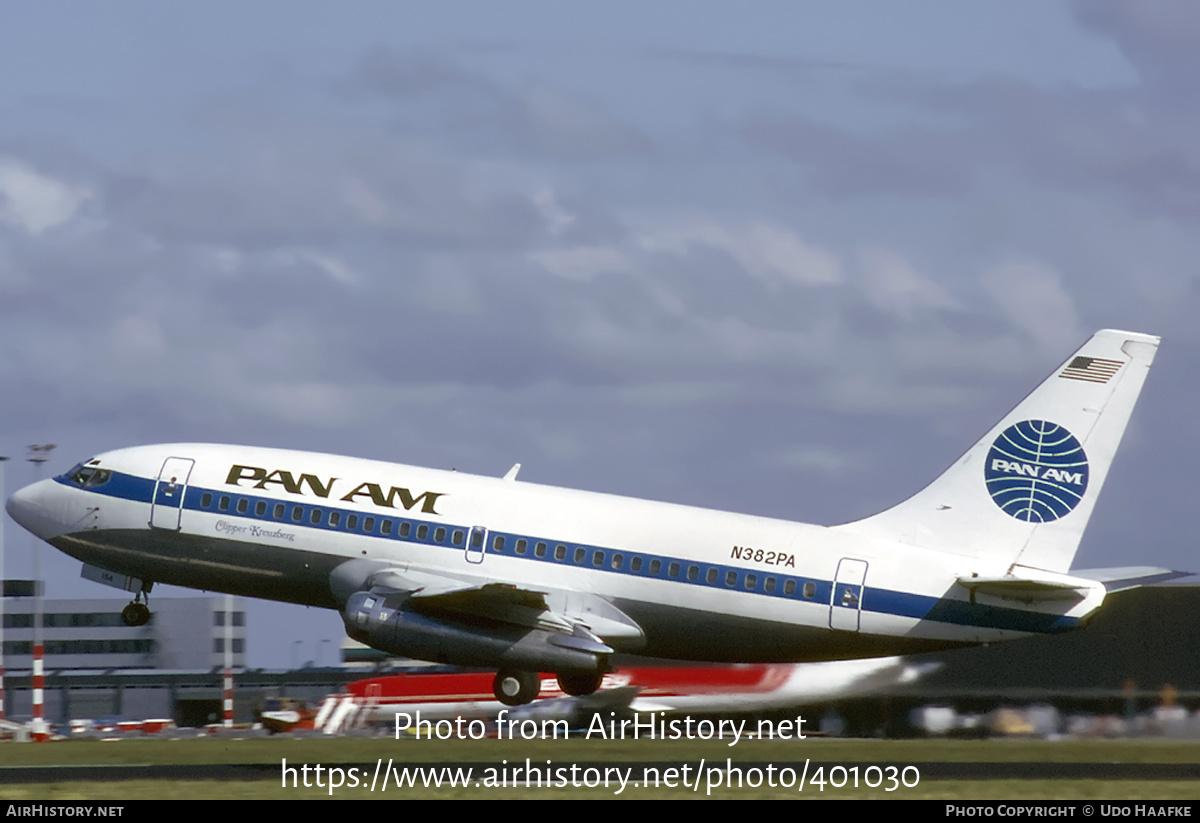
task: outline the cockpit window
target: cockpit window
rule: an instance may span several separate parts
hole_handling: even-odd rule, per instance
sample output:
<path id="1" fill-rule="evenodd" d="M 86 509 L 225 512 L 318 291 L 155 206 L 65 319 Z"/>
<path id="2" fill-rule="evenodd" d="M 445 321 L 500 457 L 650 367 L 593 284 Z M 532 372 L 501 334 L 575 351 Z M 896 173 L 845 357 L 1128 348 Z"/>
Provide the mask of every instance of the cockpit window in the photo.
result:
<path id="1" fill-rule="evenodd" d="M 80 487 L 92 488 L 104 484 L 111 478 L 111 471 L 102 469 L 95 465 L 97 461 L 93 460 L 78 465 L 65 475 L 73 483 Z"/>

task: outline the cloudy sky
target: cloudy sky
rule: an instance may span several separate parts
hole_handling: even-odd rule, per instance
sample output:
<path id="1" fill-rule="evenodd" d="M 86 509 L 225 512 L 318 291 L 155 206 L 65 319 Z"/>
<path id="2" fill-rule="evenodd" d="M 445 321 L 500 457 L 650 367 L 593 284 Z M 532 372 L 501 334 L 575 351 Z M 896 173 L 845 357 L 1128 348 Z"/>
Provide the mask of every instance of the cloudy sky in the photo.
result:
<path id="1" fill-rule="evenodd" d="M 0 452 L 21 459 L 28 443 L 59 443 L 48 469 L 57 473 L 100 451 L 150 442 L 219 441 L 332 452 L 496 475 L 521 461 L 522 479 L 827 524 L 864 517 L 911 494 L 939 473 L 1097 328 L 1116 327 L 1163 335 L 1164 343 L 1075 565 L 1079 567 L 1151 563 L 1198 570 L 1193 523 L 1200 375 L 1200 6 L 1186 2 L 879 0 L 812 2 L 345 2 L 7 2 L 0 6 Z M 250 664 L 281 667 L 343 633 L 336 614 L 266 603 L 251 607 Z M 50 596 L 103 596 L 108 590 L 78 580 L 78 563 L 47 550 Z M 8 576 L 29 574 L 29 536 L 8 522 Z M 7 464 L 9 491 L 34 476 L 20 459 Z"/>

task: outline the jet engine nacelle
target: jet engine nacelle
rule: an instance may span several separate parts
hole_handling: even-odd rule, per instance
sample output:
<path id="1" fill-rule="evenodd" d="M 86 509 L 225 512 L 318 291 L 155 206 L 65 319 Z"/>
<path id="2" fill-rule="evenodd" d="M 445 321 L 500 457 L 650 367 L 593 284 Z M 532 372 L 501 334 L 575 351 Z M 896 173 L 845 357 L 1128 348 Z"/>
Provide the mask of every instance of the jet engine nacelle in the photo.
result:
<path id="1" fill-rule="evenodd" d="M 592 637 L 504 624 L 489 626 L 459 624 L 422 615 L 408 608 L 409 593 L 376 589 L 354 593 L 348 598 L 342 614 L 349 637 L 377 649 L 396 655 L 457 665 L 533 671 L 549 671 L 561 674 L 603 674 L 609 670 L 608 659 L 613 649 Z"/>

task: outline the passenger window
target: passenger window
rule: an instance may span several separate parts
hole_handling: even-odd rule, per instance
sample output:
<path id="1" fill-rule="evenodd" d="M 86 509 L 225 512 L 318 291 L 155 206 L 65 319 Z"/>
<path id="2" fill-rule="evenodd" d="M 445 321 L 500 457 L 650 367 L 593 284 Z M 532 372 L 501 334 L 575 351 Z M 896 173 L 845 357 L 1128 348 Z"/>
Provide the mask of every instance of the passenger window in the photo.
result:
<path id="1" fill-rule="evenodd" d="M 535 555 L 540 558 L 545 558 L 547 551 L 547 544 L 543 542 L 537 542 L 535 549 Z"/>
<path id="2" fill-rule="evenodd" d="M 224 511 L 228 509 L 230 500 L 228 496 L 222 496 L 219 501 L 218 506 L 219 510 Z"/>
<path id="3" fill-rule="evenodd" d="M 615 570 L 620 570 L 623 565 L 623 556 L 619 553 L 613 555 L 611 564 L 611 568 Z"/>
<path id="4" fill-rule="evenodd" d="M 676 562 L 672 562 L 668 568 L 668 575 L 671 579 L 677 577 L 680 569 L 680 565 Z"/>
<path id="5" fill-rule="evenodd" d="M 293 508 L 291 515 L 291 519 L 295 522 L 300 522 L 302 518 L 303 512 L 302 507 L 298 506 Z"/>
<path id="6" fill-rule="evenodd" d="M 310 513 L 310 523 L 315 525 L 320 523 L 321 519 L 321 510 L 315 507 Z"/>
<path id="7" fill-rule="evenodd" d="M 586 554 L 586 550 L 580 547 L 575 549 L 574 556 L 574 562 L 578 564 L 583 562 Z"/>
<path id="8" fill-rule="evenodd" d="M 639 572 L 641 570 L 643 561 L 640 556 L 636 556 L 631 559 L 630 567 L 631 571 L 635 572 Z"/>
<path id="9" fill-rule="evenodd" d="M 372 517 L 365 517 L 364 520 L 363 527 L 364 531 L 369 533 L 374 531 L 375 519 Z"/>
<path id="10" fill-rule="evenodd" d="M 555 560 L 561 561 L 566 558 L 566 549 L 565 545 L 560 544 L 556 546 L 555 555 Z"/>
<path id="11" fill-rule="evenodd" d="M 481 549 L 483 545 L 483 531 L 473 531 L 471 541 L 472 548 L 477 549 Z"/>
<path id="12" fill-rule="evenodd" d="M 737 573 L 731 570 L 726 573 L 725 584 L 726 586 L 731 587 L 736 585 Z"/>
<path id="13" fill-rule="evenodd" d="M 389 520 L 384 520 L 382 524 L 381 531 L 383 535 L 390 535 L 393 525 L 393 521 Z"/>
<path id="14" fill-rule="evenodd" d="M 515 545 L 515 550 L 518 555 L 523 555 L 526 553 L 527 545 L 527 541 L 524 539 L 518 539 Z"/>
<path id="15" fill-rule="evenodd" d="M 240 498 L 237 503 L 237 512 L 241 514 L 245 514 L 248 510 L 249 502 L 247 498 Z"/>
<path id="16" fill-rule="evenodd" d="M 593 554 L 592 562 L 593 566 L 599 567 L 603 565 L 604 557 L 603 551 L 597 550 Z"/>
<path id="17" fill-rule="evenodd" d="M 498 553 L 503 551 L 505 544 L 505 540 L 503 536 L 496 536 L 493 541 L 493 551 Z"/>
<path id="18" fill-rule="evenodd" d="M 267 503 L 261 500 L 255 503 L 255 515 L 262 518 L 266 513 Z"/>
<path id="19" fill-rule="evenodd" d="M 423 524 L 418 527 L 417 532 L 417 538 L 421 540 L 425 540 L 428 535 L 428 525 Z"/>
<path id="20" fill-rule="evenodd" d="M 445 527 L 438 527 L 435 531 L 434 538 L 435 542 L 441 543 L 444 542 L 446 531 Z"/>
<path id="21" fill-rule="evenodd" d="M 399 537 L 408 537 L 410 533 L 411 528 L 410 523 L 406 522 L 402 522 L 400 526 L 399 533 Z"/>
<path id="22" fill-rule="evenodd" d="M 716 583 L 718 578 L 718 569 L 714 567 L 710 567 L 706 574 L 706 582 L 710 584 Z"/>
<path id="23" fill-rule="evenodd" d="M 767 577 L 765 581 L 764 586 L 764 590 L 768 593 L 774 593 L 776 584 L 775 578 L 771 577 Z"/>
<path id="24" fill-rule="evenodd" d="M 785 582 L 784 589 L 784 594 L 789 596 L 795 593 L 795 580 L 789 579 Z"/>
<path id="25" fill-rule="evenodd" d="M 452 537 L 452 544 L 456 546 L 461 546 L 463 542 L 464 534 L 462 530 L 454 530 Z"/>
<path id="26" fill-rule="evenodd" d="M 650 564 L 649 569 L 650 574 L 654 576 L 658 576 L 660 572 L 661 568 L 661 561 L 658 559 L 653 559 Z"/>
<path id="27" fill-rule="evenodd" d="M 340 522 L 340 513 L 335 511 L 330 512 L 328 522 L 330 527 L 337 527 Z"/>
<path id="28" fill-rule="evenodd" d="M 756 574 L 748 573 L 745 578 L 744 583 L 744 588 L 748 590 L 754 590 L 756 587 Z"/>
<path id="29" fill-rule="evenodd" d="M 355 514 L 350 514 L 347 518 L 347 530 L 353 531 L 357 529 L 358 521 L 358 516 Z"/>
<path id="30" fill-rule="evenodd" d="M 273 517 L 276 519 L 281 519 L 284 514 L 285 508 L 284 504 L 280 503 L 274 506 L 273 513 Z"/>
<path id="31" fill-rule="evenodd" d="M 697 580 L 699 575 L 699 571 L 698 566 L 693 565 L 688 568 L 687 576 L 689 580 L 693 581 Z"/>
<path id="32" fill-rule="evenodd" d="M 206 493 L 202 495 L 201 507 L 206 509 L 210 507 L 212 503 L 213 497 L 211 493 Z"/>
<path id="33" fill-rule="evenodd" d="M 807 599 L 812 599 L 815 594 L 815 585 L 812 581 L 804 583 L 803 588 L 803 596 Z"/>

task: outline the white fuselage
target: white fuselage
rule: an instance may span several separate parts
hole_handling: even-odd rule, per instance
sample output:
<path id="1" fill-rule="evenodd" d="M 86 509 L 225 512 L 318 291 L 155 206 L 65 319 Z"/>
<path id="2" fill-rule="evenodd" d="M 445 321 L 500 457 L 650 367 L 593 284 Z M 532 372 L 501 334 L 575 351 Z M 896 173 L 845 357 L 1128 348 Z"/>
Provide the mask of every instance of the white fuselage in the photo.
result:
<path id="1" fill-rule="evenodd" d="M 472 586 L 498 582 L 521 589 L 554 594 L 570 611 L 572 598 L 600 597 L 640 626 L 641 636 L 610 639 L 612 647 L 654 656 L 713 661 L 803 661 L 876 656 L 990 641 L 1074 627 L 1100 605 L 1096 596 L 1062 605 L 975 596 L 956 582 L 962 577 L 1004 575 L 1006 563 L 938 551 L 846 530 L 531 484 L 523 482 L 312 453 L 224 445 L 178 444 L 134 448 L 107 453 L 84 465 L 96 470 L 87 478 L 61 476 L 23 489 L 9 501 L 9 511 L 22 525 L 76 558 L 109 571 L 150 581 L 340 609 L 345 597 L 329 587 L 332 572 L 349 561 Z"/>

